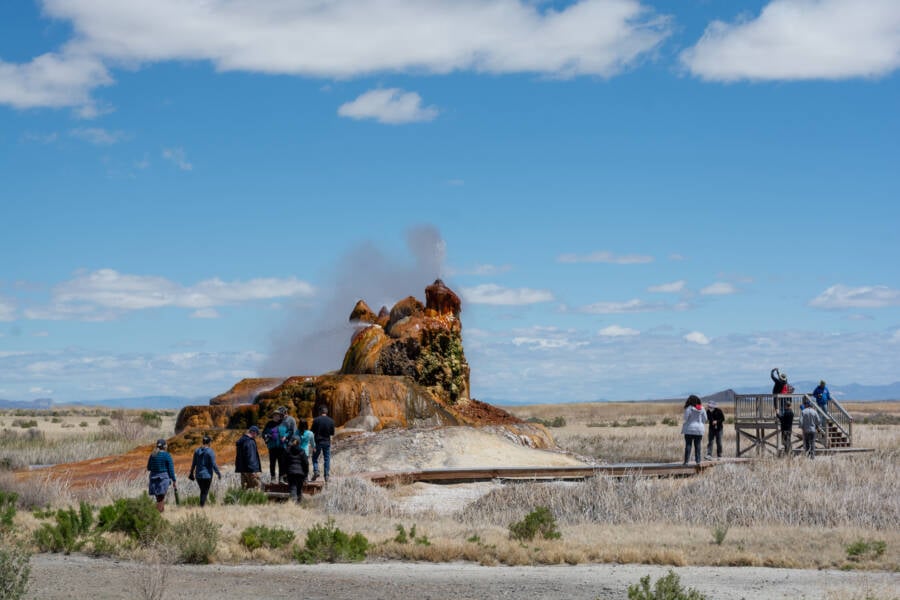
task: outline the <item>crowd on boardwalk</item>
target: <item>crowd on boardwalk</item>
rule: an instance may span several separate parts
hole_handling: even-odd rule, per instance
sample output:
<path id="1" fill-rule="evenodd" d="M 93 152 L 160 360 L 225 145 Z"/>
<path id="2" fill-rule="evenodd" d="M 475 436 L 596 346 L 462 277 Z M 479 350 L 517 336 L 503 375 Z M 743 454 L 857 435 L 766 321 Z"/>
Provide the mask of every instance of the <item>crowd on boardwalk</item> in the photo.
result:
<path id="1" fill-rule="evenodd" d="M 724 414 L 715 401 L 709 401 L 705 409 L 699 396 L 690 395 L 684 404 L 682 434 L 685 440 L 685 446 L 683 464 L 688 466 L 693 451 L 694 462 L 699 465 L 701 461 L 701 446 L 704 433 L 708 434 L 705 459 L 712 460 L 715 445 L 716 458 L 722 458 L 722 436 L 725 419 Z M 798 424 L 802 435 L 804 452 L 811 458 L 815 456 L 816 448 L 815 443 L 817 432 L 825 426 L 819 411 L 828 416 L 831 396 L 825 381 L 821 380 L 816 388 L 809 394 L 803 394 Z M 790 456 L 793 452 L 793 427 L 798 418 L 793 410 L 790 395 L 794 393 L 794 387 L 788 383 L 788 375 L 776 367 L 769 372 L 773 383 L 772 393 L 775 413 L 777 417 L 783 456 Z M 813 407 L 814 400 L 819 410 Z"/>
<path id="2" fill-rule="evenodd" d="M 257 489 L 261 487 L 262 464 L 256 439 L 261 435 L 268 451 L 270 483 L 287 483 L 292 501 L 299 503 L 302 499 L 303 483 L 309 479 L 311 450 L 312 454 L 312 482 L 319 477 L 319 457 L 322 456 L 324 480 L 328 481 L 330 476 L 331 440 L 335 433 L 335 422 L 328 416 L 327 406 L 322 405 L 308 430 L 306 419 L 296 420 L 285 407 L 280 407 L 270 415 L 262 430 L 256 425 L 251 425 L 236 442 L 235 473 L 239 474 L 242 489 Z M 157 510 L 164 512 L 166 496 L 170 488 L 174 491 L 177 503 L 177 483 L 172 455 L 167 451 L 167 440 L 159 439 L 148 460 L 149 482 L 148 493 L 156 499 Z M 200 492 L 200 506 L 206 506 L 213 475 L 221 479 L 221 472 L 216 461 L 216 455 L 211 446 L 212 438 L 207 435 L 202 438 L 202 445 L 194 451 L 189 479 L 197 482 Z"/>

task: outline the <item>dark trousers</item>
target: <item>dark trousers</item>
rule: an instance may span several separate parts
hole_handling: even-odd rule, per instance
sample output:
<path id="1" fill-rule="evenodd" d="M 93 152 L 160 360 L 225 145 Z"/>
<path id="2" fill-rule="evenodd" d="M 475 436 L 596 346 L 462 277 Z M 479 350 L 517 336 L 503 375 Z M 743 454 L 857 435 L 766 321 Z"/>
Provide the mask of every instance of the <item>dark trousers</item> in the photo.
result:
<path id="1" fill-rule="evenodd" d="M 200 505 L 202 508 L 206 504 L 210 487 L 212 482 L 212 478 L 206 479 L 199 479 L 199 477 L 196 481 L 198 485 L 200 492 Z"/>
<path id="2" fill-rule="evenodd" d="M 792 431 L 788 430 L 781 430 L 782 448 L 785 456 L 791 457 L 792 451 Z"/>
<path id="3" fill-rule="evenodd" d="M 815 458 L 815 444 L 816 432 L 811 432 L 803 431 L 803 437 L 804 449 L 810 458 Z"/>
<path id="4" fill-rule="evenodd" d="M 330 441 L 326 442 L 324 440 L 320 442 L 317 440 L 315 449 L 313 453 L 312 461 L 313 471 L 316 476 L 319 473 L 318 460 L 320 453 L 323 457 L 324 476 L 326 480 L 329 478 L 330 470 L 330 460 L 331 454 Z"/>
<path id="5" fill-rule="evenodd" d="M 272 479 L 276 479 L 276 464 L 278 474 L 284 476 L 284 449 L 280 447 L 269 449 L 269 463 L 270 475 Z"/>
<path id="6" fill-rule="evenodd" d="M 706 454 L 710 456 L 712 455 L 713 442 L 715 441 L 717 453 L 717 457 L 722 458 L 722 428 L 716 429 L 710 428 L 708 434 L 708 441 Z"/>
<path id="7" fill-rule="evenodd" d="M 301 474 L 288 474 L 287 477 L 291 498 L 295 503 L 300 503 L 302 496 L 302 489 L 305 477 Z"/>
<path id="8" fill-rule="evenodd" d="M 695 462 L 700 465 L 701 459 L 701 451 L 702 435 L 693 435 L 685 434 L 685 444 L 684 461 L 685 465 L 689 460 L 692 445 L 693 446 L 695 457 Z"/>

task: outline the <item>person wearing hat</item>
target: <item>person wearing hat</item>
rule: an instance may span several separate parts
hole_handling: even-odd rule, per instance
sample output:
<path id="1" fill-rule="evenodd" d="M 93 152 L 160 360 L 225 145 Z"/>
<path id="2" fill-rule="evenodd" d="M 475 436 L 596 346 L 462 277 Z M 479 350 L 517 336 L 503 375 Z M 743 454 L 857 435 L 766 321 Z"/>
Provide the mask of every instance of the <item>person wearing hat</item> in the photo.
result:
<path id="1" fill-rule="evenodd" d="M 280 474 L 282 480 L 286 475 L 284 460 L 284 454 L 286 449 L 286 445 L 283 440 L 286 432 L 286 427 L 284 423 L 284 413 L 277 410 L 271 414 L 269 419 L 264 426 L 262 430 L 263 439 L 268 450 L 270 481 L 277 482 Z"/>
<path id="2" fill-rule="evenodd" d="M 779 418 L 780 429 L 782 445 L 783 456 L 790 457 L 792 454 L 792 428 L 795 414 L 792 409 L 792 402 L 790 398 L 784 402 L 784 408 Z"/>
<path id="3" fill-rule="evenodd" d="M 831 396 L 824 380 L 820 380 L 819 385 L 813 390 L 812 394 L 815 399 L 817 404 L 822 411 L 827 414 L 829 401 L 831 400 Z"/>
<path id="4" fill-rule="evenodd" d="M 174 471 L 174 463 L 171 455 L 167 451 L 167 440 L 159 438 L 148 460 L 147 469 L 150 473 L 149 478 L 149 494 L 155 497 L 157 510 L 161 513 L 164 511 L 166 494 L 170 485 L 177 491 L 176 477 Z"/>
<path id="5" fill-rule="evenodd" d="M 820 424 L 820 420 L 817 412 L 812 406 L 811 401 L 809 396 L 804 394 L 802 402 L 802 407 L 800 419 L 800 426 L 802 430 L 804 449 L 808 457 L 815 458 L 815 439 L 817 430 Z"/>
<path id="6" fill-rule="evenodd" d="M 718 406 L 717 402 L 710 400 L 707 405 L 708 435 L 708 441 L 705 459 L 712 460 L 712 452 L 714 440 L 716 445 L 717 458 L 722 458 L 722 436 L 724 428 L 725 417 L 723 412 Z"/>
<path id="7" fill-rule="evenodd" d="M 778 395 L 785 395 L 793 393 L 794 389 L 788 382 L 788 377 L 786 373 L 782 372 L 777 368 L 773 368 L 770 372 L 770 377 L 774 383 L 772 392 L 773 396 L 773 403 L 776 414 L 780 414 Z"/>
<path id="8" fill-rule="evenodd" d="M 215 453 L 211 447 L 212 438 L 208 435 L 204 435 L 202 439 L 202 446 L 196 449 L 194 453 L 191 469 L 188 478 L 193 481 L 195 478 L 200 490 L 200 506 L 205 507 L 214 472 L 221 480 L 221 473 L 216 463 L 216 458 Z"/>
<path id="9" fill-rule="evenodd" d="M 259 428 L 254 424 L 236 441 L 235 472 L 240 474 L 241 478 L 241 485 L 243 489 L 258 489 L 260 484 L 259 474 L 261 471 L 261 464 L 256 439 L 260 432 Z"/>

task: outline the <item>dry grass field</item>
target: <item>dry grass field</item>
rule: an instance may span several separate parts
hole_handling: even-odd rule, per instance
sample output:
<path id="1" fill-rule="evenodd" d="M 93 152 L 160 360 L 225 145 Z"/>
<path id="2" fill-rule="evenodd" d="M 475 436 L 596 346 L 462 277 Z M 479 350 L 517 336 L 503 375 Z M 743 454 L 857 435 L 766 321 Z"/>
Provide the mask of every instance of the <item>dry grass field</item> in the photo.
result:
<path id="1" fill-rule="evenodd" d="M 214 504 L 204 508 L 169 505 L 164 517 L 173 524 L 192 515 L 205 515 L 221 528 L 212 561 L 222 563 L 288 563 L 294 560 L 291 548 L 249 550 L 239 542 L 242 530 L 257 525 L 289 528 L 301 546 L 308 530 L 332 517 L 341 531 L 362 533 L 370 541 L 369 558 L 440 562 L 461 560 L 487 565 L 581 564 L 602 562 L 668 565 L 748 566 L 900 572 L 900 403 L 860 403 L 847 406 L 856 419 L 854 444 L 875 449 L 872 453 L 792 459 L 761 458 L 748 464 L 721 464 L 694 477 L 660 479 L 633 477 L 618 479 L 599 477 L 584 482 L 493 484 L 465 488 L 465 502 L 457 506 L 441 500 L 453 496 L 453 486 L 398 486 L 383 489 L 353 476 L 335 477 L 320 495 L 305 498 L 302 505 L 237 506 Z M 609 462 L 680 461 L 684 446 L 680 431 L 680 407 L 659 403 L 605 403 L 511 407 L 515 415 L 550 422 L 562 416 L 566 424 L 548 428 L 565 450 Z M 122 478 L 85 490 L 69 490 L 64 481 L 37 478 L 24 483 L 0 472 L 0 489 L 19 493 L 21 508 L 16 517 L 16 536 L 26 543 L 45 520 L 29 512 L 37 507 L 65 508 L 86 499 L 96 507 L 145 493 L 146 478 Z M 2 427 L 19 435 L 23 428 L 11 425 L 14 419 L 34 419 L 46 442 L 65 439 L 81 452 L 89 452 L 75 440 L 101 434 L 113 425 L 99 425 L 102 415 L 73 414 L 56 423 L 51 415 L 34 417 L 2 414 Z M 542 505 L 548 508 L 558 524 L 561 539 L 511 540 L 509 526 Z M 111 541 L 116 556 L 139 560 L 153 560 L 154 549 Z M 0 460 L 22 460 L 21 440 L 0 442 Z M 226 476 L 214 490 L 220 499 L 237 482 L 230 466 L 225 465 Z M 397 526 L 415 527 L 422 541 L 396 542 Z M 828 598 L 867 598 L 877 600 L 895 597 L 886 592 L 861 596 L 833 589 Z M 432 504 L 408 501 L 425 488 L 434 488 Z M 197 487 L 181 475 L 181 497 L 197 496 Z M 725 455 L 734 455 L 733 429 L 726 426 Z M 159 430 L 147 427 L 142 438 L 155 437 Z M 342 461 L 338 447 L 333 461 Z"/>

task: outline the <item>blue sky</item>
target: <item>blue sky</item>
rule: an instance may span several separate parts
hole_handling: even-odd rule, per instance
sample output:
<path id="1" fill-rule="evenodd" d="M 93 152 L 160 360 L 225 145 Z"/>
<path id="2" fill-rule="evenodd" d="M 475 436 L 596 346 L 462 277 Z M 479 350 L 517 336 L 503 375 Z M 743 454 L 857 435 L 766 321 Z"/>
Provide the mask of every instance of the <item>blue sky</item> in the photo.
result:
<path id="1" fill-rule="evenodd" d="M 893 0 L 647 1 L 428 0 L 224 1 L 25 0 L 0 4 L 0 398 L 69 401 L 152 395 L 214 396 L 245 376 L 314 374 L 338 368 L 351 331 L 345 319 L 359 297 L 376 309 L 411 294 L 424 299 L 424 287 L 440 276 L 463 297 L 464 340 L 475 398 L 498 402 L 551 402 L 655 398 L 751 386 L 767 389 L 769 368 L 780 366 L 794 380 L 881 384 L 898 381 L 900 338 L 900 167 L 900 5 Z"/>

